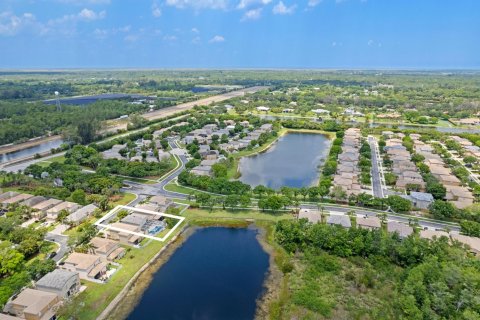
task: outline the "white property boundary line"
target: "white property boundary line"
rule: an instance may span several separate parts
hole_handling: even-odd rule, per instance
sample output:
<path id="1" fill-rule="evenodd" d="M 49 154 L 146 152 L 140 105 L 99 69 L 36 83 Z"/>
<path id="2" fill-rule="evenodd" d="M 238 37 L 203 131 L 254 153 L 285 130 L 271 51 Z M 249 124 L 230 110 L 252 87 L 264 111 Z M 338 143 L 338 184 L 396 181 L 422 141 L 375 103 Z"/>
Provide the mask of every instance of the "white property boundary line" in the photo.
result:
<path id="1" fill-rule="evenodd" d="M 113 209 L 103 217 L 96 222 L 95 223 L 96 226 L 107 230 L 112 230 L 126 233 L 153 240 L 163 242 L 172 234 L 185 219 L 185 217 L 178 216 L 159 212 L 132 207 L 121 205 L 119 205 Z M 157 216 L 162 216 L 179 220 L 179 221 L 164 237 L 160 238 L 148 235 L 143 233 L 135 232 L 127 230 L 120 228 L 113 227 L 107 224 L 103 224 L 103 222 L 115 214 L 122 209 L 135 211 L 152 215 Z"/>

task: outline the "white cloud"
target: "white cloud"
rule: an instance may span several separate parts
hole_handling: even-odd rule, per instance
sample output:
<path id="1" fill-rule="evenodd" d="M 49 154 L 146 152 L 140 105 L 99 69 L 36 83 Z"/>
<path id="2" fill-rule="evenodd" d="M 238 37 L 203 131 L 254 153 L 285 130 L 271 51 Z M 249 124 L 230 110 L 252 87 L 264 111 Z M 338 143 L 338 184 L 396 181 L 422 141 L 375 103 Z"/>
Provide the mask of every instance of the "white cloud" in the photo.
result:
<path id="1" fill-rule="evenodd" d="M 245 9 L 252 6 L 257 6 L 262 5 L 264 6 L 270 3 L 273 0 L 240 0 L 240 1 L 237 6 L 237 9 Z"/>
<path id="2" fill-rule="evenodd" d="M 155 1 L 152 5 L 152 14 L 155 18 L 159 18 L 162 14 L 162 12 L 160 8 L 156 2 Z"/>
<path id="3" fill-rule="evenodd" d="M 165 35 L 163 38 L 163 40 L 168 41 L 176 41 L 177 39 L 177 37 L 173 35 Z"/>
<path id="4" fill-rule="evenodd" d="M 248 20 L 255 20 L 260 18 L 261 16 L 262 8 L 256 8 L 258 9 L 254 9 L 246 11 L 243 16 L 241 20 L 243 21 Z"/>
<path id="5" fill-rule="evenodd" d="M 192 8 L 196 10 L 203 9 L 227 9 L 228 5 L 228 0 L 166 0 L 165 4 L 169 6 L 173 6 L 181 9 L 188 8 Z"/>
<path id="6" fill-rule="evenodd" d="M 309 8 L 310 7 L 314 7 L 320 4 L 323 0 L 309 0 L 307 4 Z"/>
<path id="7" fill-rule="evenodd" d="M 277 5 L 274 6 L 272 12 L 275 14 L 284 15 L 288 14 L 292 14 L 296 8 L 296 6 L 295 4 L 289 7 L 286 6 L 283 2 L 284 1 L 280 1 Z"/>
<path id="8" fill-rule="evenodd" d="M 198 36 L 196 36 L 196 37 L 192 39 L 192 43 L 195 44 L 199 44 L 201 42 L 201 38 Z"/>
<path id="9" fill-rule="evenodd" d="M 369 40 L 367 43 L 368 46 L 370 46 L 374 45 L 375 42 L 373 40 Z"/>
<path id="10" fill-rule="evenodd" d="M 97 29 L 99 28 L 95 29 L 93 33 L 95 38 L 99 39 L 103 39 L 107 38 L 108 34 L 109 34 L 109 30 L 105 29 Z"/>
<path id="11" fill-rule="evenodd" d="M 191 32 L 195 33 L 199 33 L 200 31 L 195 27 L 191 29 Z"/>
<path id="12" fill-rule="evenodd" d="M 224 40 L 226 39 L 222 36 L 220 35 L 216 35 L 211 39 L 210 38 L 209 43 L 218 43 L 226 41 Z"/>
<path id="13" fill-rule="evenodd" d="M 11 36 L 15 35 L 20 32 L 26 30 L 33 32 L 31 33 L 44 34 L 49 30 L 45 27 L 42 23 L 38 22 L 33 14 L 28 12 L 18 16 L 13 13 L 9 11 L 0 13 L 0 36 Z"/>
<path id="14" fill-rule="evenodd" d="M 106 12 L 104 11 L 103 11 L 96 13 L 95 11 L 85 8 L 83 10 L 82 9 L 78 15 L 78 18 L 81 19 L 85 20 L 90 21 L 101 19 L 102 19 L 106 16 Z"/>
<path id="15" fill-rule="evenodd" d="M 57 2 L 69 4 L 78 5 L 88 5 L 86 4 L 93 5 L 99 5 L 110 4 L 111 2 L 111 0 L 57 0 Z"/>
<path id="16" fill-rule="evenodd" d="M 137 41 L 139 37 L 139 36 L 134 34 L 130 34 L 126 36 L 125 35 L 124 39 L 126 42 L 130 42 L 132 43 Z"/>

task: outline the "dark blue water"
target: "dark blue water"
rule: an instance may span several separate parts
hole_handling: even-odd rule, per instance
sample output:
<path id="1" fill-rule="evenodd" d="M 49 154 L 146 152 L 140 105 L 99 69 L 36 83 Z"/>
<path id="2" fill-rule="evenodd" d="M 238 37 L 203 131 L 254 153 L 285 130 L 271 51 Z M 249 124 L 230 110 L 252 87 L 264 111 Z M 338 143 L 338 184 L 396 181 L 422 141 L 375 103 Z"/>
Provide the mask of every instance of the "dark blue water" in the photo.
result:
<path id="1" fill-rule="evenodd" d="M 256 239 L 257 231 L 253 229 L 222 228 L 221 227 L 199 229 L 172 255 L 168 262 L 155 273 L 151 283 L 145 292 L 139 303 L 128 317 L 129 320 L 159 319 L 166 320 L 175 319 L 184 320 L 193 319 L 197 320 L 224 319 L 234 320 L 253 319 L 255 314 L 256 306 L 256 299 L 262 295 L 264 278 L 269 267 L 269 258 Z"/>
<path id="2" fill-rule="evenodd" d="M 64 98 L 60 99 L 60 104 L 77 105 L 85 105 L 93 103 L 99 100 L 120 99 L 124 98 L 143 99 L 145 98 L 145 96 L 134 94 L 112 93 L 107 94 L 103 94 L 87 96 Z M 50 100 L 45 100 L 44 103 L 49 104 L 56 104 L 55 98 Z"/>
<path id="3" fill-rule="evenodd" d="M 318 178 L 319 174 L 318 167 L 327 156 L 330 148 L 330 140 L 325 135 L 312 133 L 288 133 L 282 137 L 271 147 L 265 152 L 253 156 L 241 158 L 239 166 L 241 174 L 240 181 L 248 184 L 252 186 L 263 185 L 274 189 L 278 189 L 282 186 L 295 187 L 307 187 L 313 184 Z"/>

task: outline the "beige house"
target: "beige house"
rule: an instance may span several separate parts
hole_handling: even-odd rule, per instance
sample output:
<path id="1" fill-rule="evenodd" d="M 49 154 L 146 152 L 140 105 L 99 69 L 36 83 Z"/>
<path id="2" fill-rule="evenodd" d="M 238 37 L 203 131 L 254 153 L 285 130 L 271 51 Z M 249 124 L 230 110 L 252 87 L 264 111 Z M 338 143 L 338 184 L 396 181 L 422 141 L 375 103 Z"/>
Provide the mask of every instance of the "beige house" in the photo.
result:
<path id="1" fill-rule="evenodd" d="M 458 234 L 451 234 L 451 238 L 463 244 L 468 246 L 473 254 L 478 255 L 480 254 L 480 238 L 467 236 Z"/>
<path id="2" fill-rule="evenodd" d="M 64 260 L 63 265 L 60 265 L 60 268 L 74 272 L 78 272 L 80 278 L 88 280 L 101 279 L 105 276 L 108 263 L 102 261 L 101 257 L 97 255 L 72 252 L 74 253 L 70 254 L 66 260 Z"/>
<path id="3" fill-rule="evenodd" d="M 21 202 L 33 197 L 33 195 L 27 194 L 19 194 L 12 197 L 6 199 L 1 202 L 4 207 L 8 206 L 8 205 Z"/>
<path id="4" fill-rule="evenodd" d="M 139 243 L 142 239 L 142 237 L 126 232 L 109 229 L 107 233 L 108 238 L 113 240 L 118 241 L 122 244 L 129 245 L 135 245 Z M 120 222 L 116 222 L 111 224 L 111 228 L 112 227 L 132 232 L 140 232 L 140 227 L 137 225 L 128 224 Z"/>
<path id="5" fill-rule="evenodd" d="M 8 303 L 4 309 L 4 311 L 15 316 L 29 320 L 49 320 L 55 318 L 55 310 L 61 300 L 55 293 L 46 292 L 27 288 L 22 291 L 17 297 Z"/>
<path id="6" fill-rule="evenodd" d="M 443 236 L 448 238 L 449 236 L 449 234 L 448 233 L 444 231 L 430 230 L 420 230 L 419 236 L 422 238 L 431 240 L 438 239 Z"/>
<path id="7" fill-rule="evenodd" d="M 117 241 L 112 240 L 98 237 L 94 237 L 90 242 L 92 246 L 94 254 L 95 254 L 103 258 L 104 261 L 113 261 L 120 258 L 124 256 L 125 252 L 125 249 L 121 247 Z"/>
<path id="8" fill-rule="evenodd" d="M 45 212 L 49 209 L 61 203 L 62 201 L 63 200 L 53 199 L 49 199 L 32 206 L 32 207 L 35 211 L 32 215 L 37 219 L 39 220 L 45 217 L 47 213 Z"/>
<path id="9" fill-rule="evenodd" d="M 387 224 L 387 231 L 392 233 L 396 232 L 399 236 L 401 239 L 406 238 L 412 234 L 413 233 L 413 229 L 411 226 L 401 223 L 393 221 L 389 221 Z"/>
<path id="10" fill-rule="evenodd" d="M 62 210 L 66 210 L 69 214 L 77 210 L 81 207 L 79 204 L 71 202 L 65 201 L 64 201 L 46 211 L 47 215 L 47 220 L 54 221 L 55 221 Z"/>
<path id="11" fill-rule="evenodd" d="M 380 229 L 381 227 L 381 223 L 380 219 L 376 217 L 371 216 L 369 217 L 357 218 L 356 220 L 357 226 L 358 228 L 372 230 Z"/>
<path id="12" fill-rule="evenodd" d="M 159 195 L 155 196 L 154 196 L 149 199 L 149 202 L 157 206 L 159 211 L 161 212 L 165 212 L 170 206 L 174 205 L 173 201 L 170 199 L 166 197 Z"/>
<path id="13" fill-rule="evenodd" d="M 298 216 L 298 219 L 306 219 L 311 223 L 317 223 L 321 222 L 321 213 L 315 210 L 305 209 L 300 209 Z"/>
<path id="14" fill-rule="evenodd" d="M 474 201 L 474 197 L 472 193 L 466 188 L 461 186 L 451 186 L 447 185 L 446 188 L 447 191 L 446 196 L 446 200 L 448 200 L 458 208 L 463 209 L 472 205 Z"/>

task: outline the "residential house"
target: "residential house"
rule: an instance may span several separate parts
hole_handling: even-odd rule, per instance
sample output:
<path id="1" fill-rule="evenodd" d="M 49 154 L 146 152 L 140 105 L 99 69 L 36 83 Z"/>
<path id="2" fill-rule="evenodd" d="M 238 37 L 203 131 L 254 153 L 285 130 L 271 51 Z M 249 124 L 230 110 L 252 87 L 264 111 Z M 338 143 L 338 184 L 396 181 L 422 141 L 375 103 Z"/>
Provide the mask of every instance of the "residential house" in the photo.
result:
<path id="1" fill-rule="evenodd" d="M 73 252 L 63 261 L 63 265 L 60 265 L 60 268 L 74 272 L 78 272 L 80 278 L 85 280 L 102 279 L 105 277 L 108 263 L 102 261 L 101 257 L 97 255 Z"/>
<path id="2" fill-rule="evenodd" d="M 449 234 L 447 232 L 443 231 L 432 230 L 426 229 L 428 230 L 420 230 L 420 232 L 419 234 L 420 238 L 427 239 L 431 240 L 438 239 L 443 236 L 448 238 L 449 236 Z"/>
<path id="3" fill-rule="evenodd" d="M 474 197 L 472 193 L 465 187 L 459 186 L 455 186 L 447 185 L 446 188 L 446 199 L 454 204 L 457 208 L 462 209 L 466 208 L 472 205 L 474 201 Z"/>
<path id="4" fill-rule="evenodd" d="M 365 217 L 356 219 L 356 223 L 358 228 L 372 230 L 380 229 L 381 227 L 381 222 L 379 218 L 372 216 L 367 216 Z"/>
<path id="5" fill-rule="evenodd" d="M 9 199 L 18 195 L 20 194 L 18 192 L 10 191 L 8 192 L 7 192 L 0 194 L 0 203 L 1 203 L 5 200 Z"/>
<path id="6" fill-rule="evenodd" d="M 413 229 L 411 226 L 401 223 L 394 221 L 389 221 L 387 224 L 387 231 L 393 233 L 397 233 L 401 239 L 407 238 L 409 236 L 413 233 Z"/>
<path id="7" fill-rule="evenodd" d="M 321 222 L 321 216 L 319 211 L 314 210 L 302 208 L 302 210 L 301 208 L 298 215 L 298 219 L 306 219 L 311 223 L 317 223 Z"/>
<path id="8" fill-rule="evenodd" d="M 432 194 L 423 192 L 416 192 L 412 191 L 411 190 L 410 195 L 404 196 L 404 198 L 410 200 L 415 207 L 421 209 L 428 209 L 429 205 L 434 201 Z"/>
<path id="9" fill-rule="evenodd" d="M 39 290 L 56 294 L 60 299 L 68 299 L 78 293 L 81 287 L 79 273 L 61 269 L 56 269 L 48 273 L 36 282 L 35 286 L 37 290 Z"/>
<path id="10" fill-rule="evenodd" d="M 103 158 L 106 159 L 113 159 L 124 160 L 125 158 L 120 154 L 120 150 L 124 149 L 128 146 L 126 144 L 120 145 L 121 144 L 117 144 L 113 146 L 112 147 L 112 148 L 108 150 L 106 150 L 101 153 Z"/>
<path id="11" fill-rule="evenodd" d="M 69 213 L 71 213 L 77 210 L 81 207 L 79 204 L 71 202 L 65 201 L 64 201 L 46 211 L 47 215 L 47 220 L 51 221 L 55 221 L 60 213 L 60 212 L 64 210 L 68 212 Z"/>
<path id="12" fill-rule="evenodd" d="M 54 199 L 49 199 L 32 206 L 32 209 L 36 210 L 32 213 L 33 217 L 38 220 L 42 219 L 47 215 L 46 211 L 51 208 L 54 207 L 62 202 L 62 200 Z"/>
<path id="13" fill-rule="evenodd" d="M 166 197 L 159 195 L 155 196 L 154 196 L 149 199 L 149 202 L 156 205 L 156 207 L 157 205 L 160 212 L 166 212 L 169 207 L 174 206 L 174 202 L 170 199 Z"/>
<path id="14" fill-rule="evenodd" d="M 33 196 L 21 202 L 20 201 L 20 205 L 29 206 L 27 207 L 32 207 L 46 200 L 46 198 L 42 196 Z"/>
<path id="15" fill-rule="evenodd" d="M 118 242 L 110 239 L 102 238 L 98 237 L 94 237 L 90 242 L 93 249 L 94 254 L 102 257 L 103 261 L 113 261 L 119 259 L 125 255 L 125 249 L 121 247 Z"/>
<path id="16" fill-rule="evenodd" d="M 452 239 L 461 243 L 469 247 L 469 249 L 473 254 L 478 255 L 480 254 L 480 238 L 467 236 L 458 234 L 455 234 L 451 233 L 450 235 Z"/>
<path id="17" fill-rule="evenodd" d="M 148 219 L 147 215 L 139 213 L 132 213 L 121 219 L 121 221 L 122 223 L 137 226 L 140 228 L 140 231 L 146 223 Z"/>
<path id="18" fill-rule="evenodd" d="M 345 228 L 350 228 L 351 226 L 351 221 L 349 216 L 345 215 L 329 215 L 327 218 L 327 224 L 332 225 L 337 225 L 341 226 Z"/>
<path id="19" fill-rule="evenodd" d="M 26 200 L 33 197 L 33 195 L 27 194 L 19 194 L 12 197 L 6 199 L 1 202 L 3 207 L 7 207 L 8 205 L 18 203 Z"/>
<path id="20" fill-rule="evenodd" d="M 142 237 L 127 232 L 109 229 L 107 233 L 108 238 L 118 241 L 122 244 L 129 245 L 136 245 L 141 241 Z M 118 222 L 110 224 L 110 226 L 118 229 L 133 232 L 139 232 L 141 231 L 139 226 L 135 225 Z"/>
<path id="21" fill-rule="evenodd" d="M 23 291 L 5 306 L 4 311 L 17 317 L 29 320 L 48 320 L 55 319 L 55 310 L 61 300 L 57 295 L 58 294 L 33 289 L 27 288 Z"/>
<path id="22" fill-rule="evenodd" d="M 211 166 L 197 166 L 191 169 L 190 173 L 201 176 L 211 176 L 212 174 L 212 170 Z"/>
<path id="23" fill-rule="evenodd" d="M 94 213 L 94 211 L 98 209 L 98 207 L 93 204 L 89 204 L 89 205 L 83 207 L 70 214 L 67 218 L 67 221 L 72 224 L 77 225 L 89 217 Z"/>

